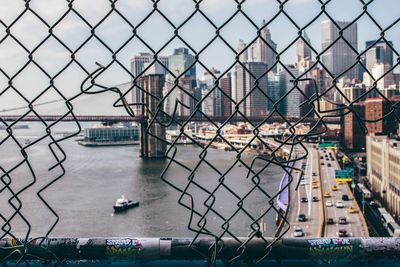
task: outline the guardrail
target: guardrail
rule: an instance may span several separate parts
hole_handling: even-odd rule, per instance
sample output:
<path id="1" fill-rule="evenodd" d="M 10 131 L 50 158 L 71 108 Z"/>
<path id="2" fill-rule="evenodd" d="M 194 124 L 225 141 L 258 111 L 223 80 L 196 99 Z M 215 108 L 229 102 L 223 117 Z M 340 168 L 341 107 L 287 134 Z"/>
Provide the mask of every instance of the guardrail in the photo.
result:
<path id="1" fill-rule="evenodd" d="M 214 246 L 215 239 L 165 238 L 143 238 L 128 237 L 124 238 L 57 238 L 35 239 L 20 245 L 18 240 L 6 239 L 0 241 L 0 258 L 11 262 L 20 260 L 23 255 L 26 262 L 42 261 L 63 263 L 66 259 L 71 264 L 84 263 L 88 261 L 103 262 L 112 260 L 113 262 L 126 261 L 133 265 L 163 261 L 167 263 L 176 261 L 186 263 L 193 261 L 205 261 L 205 257 Z M 308 262 L 313 263 L 326 260 L 333 261 L 337 263 L 344 262 L 350 263 L 355 262 L 381 261 L 400 260 L 400 238 L 326 238 L 304 239 L 283 238 L 278 241 L 271 239 L 266 239 L 267 243 L 276 242 L 267 260 L 260 261 L 261 265 L 273 260 L 277 261 Z M 265 253 L 265 241 L 253 239 L 248 242 L 245 250 L 239 241 L 245 242 L 248 238 L 240 238 L 236 240 L 232 238 L 222 238 L 218 244 L 219 259 L 223 261 L 238 262 L 257 262 Z M 232 256 L 236 255 L 239 250 L 241 255 L 232 260 Z"/>

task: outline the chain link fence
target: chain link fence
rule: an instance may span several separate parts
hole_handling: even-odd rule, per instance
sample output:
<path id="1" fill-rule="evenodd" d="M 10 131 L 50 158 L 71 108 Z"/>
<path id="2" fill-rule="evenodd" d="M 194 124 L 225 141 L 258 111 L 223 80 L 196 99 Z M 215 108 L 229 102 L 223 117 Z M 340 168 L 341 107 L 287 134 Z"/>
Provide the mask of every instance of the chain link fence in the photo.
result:
<path id="1" fill-rule="evenodd" d="M 44 242 L 50 235 L 60 219 L 53 206 L 43 195 L 69 170 L 64 168 L 68 155 L 63 148 L 63 142 L 79 134 L 81 129 L 74 102 L 88 95 L 108 94 L 117 99 L 112 106 L 142 124 L 148 136 L 164 148 L 168 163 L 160 177 L 180 195 L 178 203 L 189 213 L 187 227 L 193 234 L 193 244 L 200 238 L 205 236 L 215 240 L 203 256 L 214 263 L 224 245 L 223 238 L 232 237 L 239 245 L 229 258 L 232 263 L 244 256 L 248 244 L 256 239 L 265 241 L 265 252 L 258 262 L 268 257 L 276 242 L 288 232 L 288 223 L 285 212 L 277 207 L 277 197 L 293 183 L 292 170 L 301 171 L 297 163 L 309 154 L 304 140 L 323 135 L 327 130 L 326 120 L 352 114 L 366 133 L 366 124 L 388 119 L 398 121 L 397 107 L 399 102 L 378 88 L 389 75 L 394 82 L 393 73 L 399 64 L 399 56 L 395 44 L 386 38 L 398 28 L 399 16 L 382 25 L 373 11 L 378 1 L 353 1 L 357 6 L 352 20 L 347 23 L 338 22 L 330 13 L 336 10 L 337 1 L 240 1 L 162 1 L 158 0 L 134 1 L 111 0 L 102 2 L 70 0 L 55 3 L 25 0 L 0 3 L 5 8 L 0 19 L 1 90 L 0 101 L 4 107 L 0 119 L 5 130 L 0 146 L 10 142 L 17 147 L 14 156 L 3 150 L 2 161 L 12 156 L 20 160 L 15 164 L 0 163 L 2 185 L 0 189 L 2 205 L 12 207 L 12 213 L 0 213 L 2 223 L 0 239 L 12 238 L 20 249 L 17 264 L 26 261 L 28 245 L 34 241 Z M 41 237 L 31 235 L 32 225 L 22 212 L 26 192 L 33 188 L 53 221 L 47 232 Z M 46 141 L 53 157 L 48 171 L 58 171 L 52 180 L 43 183 L 30 159 L 36 145 Z M 14 129 L 29 116 L 34 116 L 45 129 L 41 137 L 28 144 L 14 135 Z M 380 97 L 390 105 L 389 111 L 370 120 L 362 116 L 354 108 L 368 97 Z M 366 58 L 377 44 L 382 44 L 396 56 L 393 61 L 379 73 L 373 73 Z M 278 166 L 289 181 L 271 195 L 263 186 L 261 174 L 269 171 L 272 166 Z M 246 122 L 252 137 L 239 147 L 223 134 L 229 123 Z M 351 36 L 355 24 L 362 25 L 365 21 L 376 33 L 374 42 L 361 51 Z M 221 143 L 236 157 L 228 168 L 221 169 L 206 156 L 216 143 Z M 163 58 L 171 48 L 177 48 L 178 43 L 194 56 L 181 70 L 176 71 L 170 61 L 168 65 Z M 248 77 L 247 91 L 234 95 L 222 88 L 221 81 L 229 72 Z M 238 164 L 247 170 L 247 180 L 253 185 L 245 192 L 238 193 L 229 183 L 229 175 Z M 196 166 L 188 166 L 180 156 L 178 141 L 186 138 L 200 149 Z M 331 40 L 321 40 L 323 46 L 321 50 L 304 33 L 317 27 L 323 19 L 332 27 Z M 275 147 L 265 140 L 261 133 L 264 126 L 275 121 L 285 122 L 289 132 L 285 135 L 274 139 Z M 356 96 L 348 95 L 340 84 L 343 77 L 362 78 L 369 79 L 369 85 Z M 211 77 L 212 83 L 205 94 L 195 94 L 196 73 L 187 83 L 188 73 L 195 66 Z M 129 52 L 141 50 L 149 52 L 152 58 L 136 75 L 125 62 L 134 55 Z M 164 86 L 169 89 L 163 93 L 151 91 L 144 83 L 150 72 L 162 68 Z M 281 223 L 270 240 L 263 236 L 261 226 L 262 217 L 275 212 Z M 213 132 L 209 139 L 201 141 L 187 133 L 189 126 L 198 121 L 209 123 Z M 218 193 L 222 190 L 231 195 L 236 207 L 234 213 L 226 214 L 217 209 Z M 195 173 L 201 165 L 211 169 L 219 177 L 212 188 L 206 188 Z M 228 109 L 228 114 L 219 114 L 218 119 L 204 108 L 209 98 L 217 95 Z M 291 30 L 271 33 L 286 36 L 286 44 L 278 44 L 266 39 L 265 31 L 278 23 Z M 248 219 L 247 239 L 240 238 L 230 227 L 239 213 Z M 286 86 L 273 92 L 264 90 L 266 77 L 278 71 Z M 42 106 L 49 99 L 58 99 L 53 105 L 62 110 L 55 121 L 45 121 Z M 64 120 L 72 117 L 77 131 L 60 138 L 52 132 Z M 165 175 L 170 169 L 178 166 L 187 172 L 185 186 L 180 186 Z M 289 66 L 284 62 L 300 42 L 309 55 L 298 60 L 296 66 Z M 260 213 L 250 212 L 247 202 L 255 195 L 263 197 L 266 208 Z M 250 38 L 237 49 L 230 33 L 240 30 L 241 25 Z M 340 50 L 348 51 L 346 62 L 340 69 L 327 59 Z M 295 18 L 296 8 L 308 4 L 314 8 L 300 24 Z M 264 23 L 248 14 L 253 6 L 268 11 L 269 17 Z M 268 152 L 269 156 L 255 154 L 250 161 L 243 158 L 255 143 Z M 16 218 L 22 219 L 27 228 L 23 235 L 15 235 L 13 224 Z M 260 70 L 247 62 L 258 56 L 267 58 L 268 63 Z M 178 127 L 178 136 L 173 140 L 168 140 L 161 133 L 171 126 Z M 212 69 L 209 60 L 219 56 L 225 68 L 218 72 Z M 304 122 L 308 122 L 311 116 L 314 122 L 311 128 L 302 134 L 295 130 Z M 221 221 L 218 231 L 209 227 L 212 216 Z M 270 55 L 256 55 L 255 45 L 263 47 Z M 294 104 L 301 113 L 289 114 L 287 106 Z M 18 119 L 11 121 L 3 119 L 6 115 L 19 113 Z M 209 28 L 209 37 L 201 40 L 202 28 Z M 260 110 L 248 103 L 262 104 L 267 111 Z M 125 80 L 131 80 L 124 88 L 115 85 Z M 13 184 L 22 177 L 18 170 L 23 170 L 23 183 Z M 224 8 L 224 18 L 214 16 Z M 217 11 L 209 13 L 214 3 Z M 14 256 L 11 252 L 2 262 Z M 278 154 L 286 149 L 286 157 Z M 195 28 L 196 22 L 203 26 Z M 194 196 L 193 191 L 202 192 Z M 54 253 L 54 259 L 61 262 Z M 80 88 L 74 91 L 70 87 Z"/>

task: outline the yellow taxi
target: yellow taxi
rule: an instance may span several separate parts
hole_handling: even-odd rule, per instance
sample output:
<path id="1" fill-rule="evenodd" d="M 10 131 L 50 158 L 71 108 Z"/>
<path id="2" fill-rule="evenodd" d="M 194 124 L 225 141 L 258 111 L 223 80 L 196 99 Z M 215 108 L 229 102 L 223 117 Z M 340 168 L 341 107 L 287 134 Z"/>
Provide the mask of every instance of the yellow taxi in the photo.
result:
<path id="1" fill-rule="evenodd" d="M 357 210 L 352 207 L 349 207 L 347 210 L 348 213 L 352 214 L 353 213 L 357 213 Z"/>
<path id="2" fill-rule="evenodd" d="M 312 181 L 312 183 L 317 183 L 318 182 L 316 178 L 313 178 Z"/>
<path id="3" fill-rule="evenodd" d="M 336 185 L 332 185 L 334 186 L 331 186 L 331 190 L 333 191 L 337 191 L 338 189 Z"/>
<path id="4" fill-rule="evenodd" d="M 317 189 L 318 187 L 318 185 L 314 183 L 313 182 L 312 187 L 313 189 Z"/>
<path id="5" fill-rule="evenodd" d="M 329 192 L 324 192 L 323 195 L 324 198 L 329 198 L 330 196 Z"/>

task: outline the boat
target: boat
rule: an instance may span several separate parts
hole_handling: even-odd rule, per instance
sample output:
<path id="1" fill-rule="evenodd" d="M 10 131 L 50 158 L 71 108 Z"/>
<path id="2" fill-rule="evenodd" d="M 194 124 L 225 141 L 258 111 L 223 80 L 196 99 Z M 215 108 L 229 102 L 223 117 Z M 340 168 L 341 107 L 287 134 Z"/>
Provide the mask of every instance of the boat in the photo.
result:
<path id="1" fill-rule="evenodd" d="M 128 200 L 124 195 L 121 195 L 121 197 L 117 199 L 117 200 L 114 206 L 113 207 L 115 212 L 119 212 L 127 210 L 131 208 L 137 207 L 139 206 L 139 202 L 137 201 Z"/>

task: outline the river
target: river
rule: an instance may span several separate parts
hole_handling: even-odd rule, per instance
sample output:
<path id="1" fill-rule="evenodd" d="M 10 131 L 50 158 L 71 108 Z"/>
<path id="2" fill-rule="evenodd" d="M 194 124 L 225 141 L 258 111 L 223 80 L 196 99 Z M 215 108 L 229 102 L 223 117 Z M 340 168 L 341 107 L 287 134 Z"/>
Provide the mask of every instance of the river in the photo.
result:
<path id="1" fill-rule="evenodd" d="M 58 180 L 42 192 L 43 197 L 59 216 L 59 221 L 49 236 L 78 237 L 134 236 L 139 237 L 193 237 L 194 233 L 188 230 L 190 215 L 189 210 L 178 204 L 180 193 L 162 180 L 160 176 L 167 164 L 166 160 L 145 160 L 139 157 L 139 146 L 103 147 L 86 147 L 78 145 L 72 138 L 59 143 L 68 157 L 63 164 L 66 173 Z M 47 138 L 27 149 L 29 161 L 36 175 L 34 178 L 25 163 L 10 173 L 12 191 L 17 192 L 28 185 L 30 186 L 18 195 L 22 202 L 21 214 L 29 221 L 32 237 L 45 235 L 57 218 L 38 197 L 37 192 L 47 184 L 63 173 L 60 167 L 48 170 L 56 161 L 49 148 L 50 138 Z M 238 197 L 243 197 L 254 187 L 254 183 L 246 175 L 246 167 L 237 165 L 226 173 L 223 185 L 214 193 L 215 201 L 211 207 L 227 219 L 238 210 L 238 200 L 227 188 L 232 189 Z M 260 185 L 243 201 L 243 207 L 252 217 L 258 217 L 268 205 L 268 199 L 259 188 L 273 195 L 277 191 L 283 171 L 279 166 L 270 165 L 260 176 Z M 212 191 L 218 184 L 219 174 L 203 161 L 198 167 L 187 190 L 193 196 L 194 208 L 203 214 L 207 209 L 203 202 L 211 203 L 211 199 L 207 200 L 209 194 L 199 187 Z M 23 159 L 19 149 L 11 138 L 0 146 L 0 166 L 6 170 L 10 169 Z M 210 149 L 204 158 L 222 173 L 226 172 L 236 159 L 236 153 Z M 199 156 L 201 149 L 192 145 L 179 145 L 177 153 L 177 160 L 192 169 L 200 162 Z M 229 231 L 236 236 L 247 236 L 250 231 L 251 219 L 242 209 L 229 222 Z M 45 134 L 45 127 L 39 122 L 32 122 L 29 129 L 16 129 L 12 132 L 23 146 L 26 140 L 33 142 Z M 183 190 L 186 186 L 190 172 L 176 164 L 171 164 L 165 176 L 167 180 Z M 141 202 L 139 207 L 120 214 L 114 214 L 112 207 L 116 199 L 123 193 L 129 198 Z M 10 218 L 14 211 L 7 201 L 12 197 L 9 189 L 3 189 L 0 195 L 0 212 L 4 217 Z M 207 221 L 207 228 L 218 235 L 224 231 L 221 227 L 223 220 L 210 210 L 205 217 Z M 24 236 L 30 227 L 18 214 L 11 220 L 12 233 L 18 236 Z M 74 123 L 65 122 L 52 129 L 54 136 L 61 138 L 56 132 L 70 132 L 77 129 Z M 264 218 L 267 228 L 265 235 L 271 235 L 275 229 L 275 212 L 270 212 Z M 194 216 L 191 226 L 198 229 L 199 216 Z M 181 201 L 184 205 L 190 205 L 190 197 L 184 196 Z M 57 157 L 62 158 L 62 153 L 53 145 Z M 95 123 L 82 123 L 82 127 L 90 127 Z M 261 168 L 264 163 L 258 162 L 255 168 Z M 6 136 L 6 131 L 0 130 L 0 136 Z M 247 154 L 246 161 L 250 161 L 252 156 Z M 15 198 L 11 201 L 18 206 Z"/>

